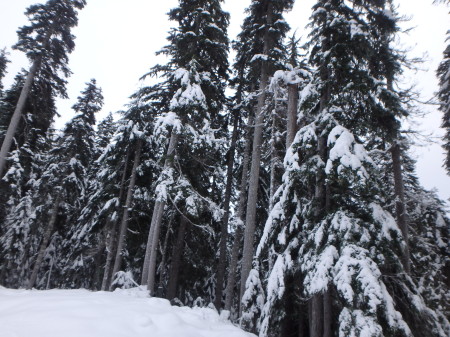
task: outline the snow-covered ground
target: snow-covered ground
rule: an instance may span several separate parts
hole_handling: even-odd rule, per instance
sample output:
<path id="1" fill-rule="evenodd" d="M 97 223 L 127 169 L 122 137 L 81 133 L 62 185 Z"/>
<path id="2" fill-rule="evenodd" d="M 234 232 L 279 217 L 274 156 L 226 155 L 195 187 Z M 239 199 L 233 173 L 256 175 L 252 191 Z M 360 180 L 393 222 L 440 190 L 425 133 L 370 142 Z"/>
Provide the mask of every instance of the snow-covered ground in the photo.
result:
<path id="1" fill-rule="evenodd" d="M 219 316 L 215 310 L 204 308 L 173 307 L 167 300 L 156 298 L 149 298 L 144 290 L 139 289 L 119 290 L 112 292 L 90 292 L 86 290 L 57 290 L 41 291 L 11 290 L 0 287 L 0 336 L 5 337 L 179 337 L 250 337 L 255 336 L 241 330 Z"/>

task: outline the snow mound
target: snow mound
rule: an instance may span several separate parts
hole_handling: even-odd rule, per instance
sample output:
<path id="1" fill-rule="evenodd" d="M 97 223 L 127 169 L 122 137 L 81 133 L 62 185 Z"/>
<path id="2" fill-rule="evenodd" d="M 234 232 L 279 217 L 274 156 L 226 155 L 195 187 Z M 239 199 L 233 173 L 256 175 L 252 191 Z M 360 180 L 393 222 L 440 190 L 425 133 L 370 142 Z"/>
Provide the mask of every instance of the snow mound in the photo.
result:
<path id="1" fill-rule="evenodd" d="M 167 300 L 157 298 L 150 298 L 144 290 L 140 288 L 111 292 L 92 292 L 85 290 L 55 290 L 43 291 L 11 290 L 0 287 L 0 324 L 2 337 L 145 337 L 254 337 L 254 335 L 244 332 L 219 316 L 215 310 L 206 308 L 173 307 Z"/>

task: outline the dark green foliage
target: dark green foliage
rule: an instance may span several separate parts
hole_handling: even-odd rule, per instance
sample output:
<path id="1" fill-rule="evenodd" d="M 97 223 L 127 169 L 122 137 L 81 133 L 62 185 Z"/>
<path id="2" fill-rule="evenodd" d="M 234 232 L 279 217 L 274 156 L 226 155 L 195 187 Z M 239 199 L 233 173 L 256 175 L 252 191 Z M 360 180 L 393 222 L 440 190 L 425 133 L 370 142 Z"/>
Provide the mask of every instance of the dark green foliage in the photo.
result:
<path id="1" fill-rule="evenodd" d="M 43 4 L 38 4 L 30 6 L 25 13 L 29 19 L 30 24 L 22 27 L 18 30 L 19 41 L 13 48 L 24 52 L 31 61 L 36 61 L 40 62 L 39 76 L 46 79 L 51 88 L 52 92 L 59 94 L 63 97 L 67 96 L 65 87 L 66 83 L 64 77 L 70 76 L 70 71 L 68 67 L 68 55 L 74 50 L 75 46 L 74 41 L 75 37 L 71 33 L 71 29 L 78 25 L 77 10 L 83 9 L 86 4 L 86 0 L 50 0 Z"/>
<path id="2" fill-rule="evenodd" d="M 3 89 L 3 85 L 2 81 L 5 75 L 6 75 L 7 65 L 10 61 L 7 57 L 8 54 L 5 49 L 1 49 L 3 50 L 0 50 L 0 98 L 2 97 Z"/>
<path id="3" fill-rule="evenodd" d="M 446 156 L 445 160 L 444 165 L 450 175 L 450 74 L 450 46 L 449 44 L 444 52 L 444 58 L 439 67 L 437 73 L 439 80 L 440 87 L 438 92 L 438 96 L 440 103 L 440 109 L 443 114 L 442 121 L 442 126 L 446 133 L 444 137 L 444 148 L 446 152 Z M 450 35 L 447 36 L 450 38 Z"/>

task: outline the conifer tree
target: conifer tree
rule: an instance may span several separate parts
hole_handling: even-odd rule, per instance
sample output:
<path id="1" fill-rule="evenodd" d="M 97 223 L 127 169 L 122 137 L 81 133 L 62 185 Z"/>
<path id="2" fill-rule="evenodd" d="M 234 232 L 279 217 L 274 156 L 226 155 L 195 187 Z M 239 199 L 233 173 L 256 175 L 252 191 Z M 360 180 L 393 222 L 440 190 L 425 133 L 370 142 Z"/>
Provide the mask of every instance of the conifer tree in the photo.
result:
<path id="1" fill-rule="evenodd" d="M 241 40 L 241 46 L 248 49 L 240 56 L 246 63 L 249 57 L 251 62 L 259 62 L 260 72 L 253 67 L 250 71 L 258 77 L 258 90 L 259 90 L 255 112 L 255 126 L 254 130 L 247 207 L 246 211 L 245 228 L 241 277 L 240 296 L 242 297 L 245 290 L 245 284 L 251 268 L 251 263 L 254 251 L 254 238 L 256 223 L 256 209 L 258 194 L 258 187 L 260 173 L 262 138 L 265 110 L 266 93 L 270 74 L 274 72 L 273 66 L 280 58 L 279 52 L 283 50 L 282 45 L 283 39 L 289 27 L 283 18 L 283 13 L 292 8 L 294 2 L 291 0 L 274 1 L 256 0 L 252 2 L 248 11 L 249 15 L 244 22 L 243 29 L 239 37 Z M 245 42 L 245 39 L 250 37 L 249 41 Z M 249 42 L 251 46 L 246 46 Z"/>
<path id="2" fill-rule="evenodd" d="M 443 114 L 442 126 L 446 132 L 444 139 L 444 148 L 446 152 L 446 156 L 445 160 L 444 165 L 450 175 L 450 45 L 448 45 L 444 52 L 444 56 L 443 60 L 438 67 L 437 74 L 439 78 L 439 83 L 440 87 L 438 93 L 438 97 L 440 101 L 440 109 Z M 449 32 L 447 32 L 447 40 L 449 40 L 450 38 Z M 446 4 L 449 4 L 448 0 Z"/>
<path id="3" fill-rule="evenodd" d="M 7 57 L 7 53 L 5 49 L 1 49 L 3 50 L 0 50 L 0 98 L 2 98 L 3 94 L 3 85 L 2 81 L 7 71 L 7 65 L 10 61 Z"/>
<path id="4" fill-rule="evenodd" d="M 60 210 L 67 223 L 74 223 L 77 217 L 77 213 L 87 193 L 88 168 L 95 154 L 94 148 L 95 136 L 93 127 L 95 123 L 95 113 L 101 110 L 103 103 L 103 97 L 101 91 L 96 85 L 96 80 L 91 80 L 72 109 L 78 114 L 66 125 L 62 135 L 56 141 L 48 156 L 48 163 L 38 184 L 37 190 L 39 202 L 46 200 L 43 204 L 45 208 L 49 209 L 49 221 L 45 228 L 30 278 L 28 288 L 32 288 L 35 284 L 44 256 L 47 246 L 55 228 Z M 71 229 L 61 224 L 62 236 L 69 234 Z"/>
<path id="5" fill-rule="evenodd" d="M 380 172 L 367 151 L 374 148 L 374 144 L 366 139 L 385 137 L 388 132 L 395 135 L 398 129 L 393 108 L 398 107 L 398 102 L 389 102 L 395 95 L 386 91 L 386 71 L 375 72 L 372 66 L 378 51 L 375 47 L 384 45 L 379 30 L 374 30 L 373 19 L 392 22 L 392 13 L 384 9 L 383 3 L 354 1 L 350 5 L 343 1 L 321 0 L 313 7 L 311 43 L 311 64 L 316 68 L 312 82 L 302 94 L 301 109 L 307 123 L 297 134 L 285 157 L 285 172 L 275 205 L 266 224 L 263 237 L 258 247 L 254 269 L 247 283 L 247 290 L 243 300 L 244 306 L 243 324 L 252 329 L 259 328 L 261 336 L 299 334 L 303 336 L 331 336 L 335 330 L 342 336 L 367 334 L 372 336 L 399 335 L 409 336 L 415 334 L 417 322 L 421 322 L 423 334 L 443 336 L 445 332 L 435 315 L 426 305 L 412 279 L 406 273 L 402 261 L 404 242 L 402 232 L 387 208 L 387 191 L 382 188 Z M 275 249 L 274 259 L 268 275 L 260 273 L 263 265 L 270 262 L 269 249 Z M 295 293 L 299 300 L 291 301 Z"/>
<path id="6" fill-rule="evenodd" d="M 217 202 L 205 193 L 212 190 L 207 175 L 215 175 L 214 170 L 222 147 L 216 137 L 214 128 L 221 130 L 223 117 L 221 115 L 225 97 L 224 91 L 228 65 L 227 61 L 228 43 L 226 32 L 228 24 L 228 14 L 221 9 L 221 0 L 207 0 L 189 1 L 179 0 L 179 6 L 169 12 L 169 18 L 177 23 L 178 27 L 173 29 L 168 39 L 170 44 L 160 51 L 170 57 L 167 65 L 153 68 L 153 72 L 163 72 L 166 82 L 159 84 L 170 89 L 163 101 L 162 115 L 157 123 L 161 134 L 166 136 L 165 145 L 167 149 L 162 173 L 157 181 L 156 200 L 149 235 L 141 283 L 147 284 L 151 294 L 154 294 L 158 245 L 163 213 L 169 201 L 179 210 L 186 209 L 186 214 L 180 214 L 205 224 L 212 220 L 199 219 L 200 214 L 205 213 L 201 209 L 209 210 L 210 217 L 215 214 Z M 185 199 L 185 206 L 176 204 Z"/>
<path id="7" fill-rule="evenodd" d="M 50 96 L 59 95 L 66 98 L 65 79 L 71 73 L 67 66 L 68 60 L 68 54 L 74 50 L 74 37 L 70 30 L 78 24 L 77 10 L 81 10 L 86 4 L 85 0 L 50 0 L 43 4 L 32 5 L 25 12 L 31 23 L 27 26 L 21 27 L 18 32 L 19 40 L 14 48 L 25 53 L 32 64 L 25 81 L 9 125 L 8 130 L 3 140 L 0 152 L 0 178 L 4 175 L 6 164 L 6 159 L 9 152 L 29 94 L 36 76 L 44 77 L 50 87 Z"/>

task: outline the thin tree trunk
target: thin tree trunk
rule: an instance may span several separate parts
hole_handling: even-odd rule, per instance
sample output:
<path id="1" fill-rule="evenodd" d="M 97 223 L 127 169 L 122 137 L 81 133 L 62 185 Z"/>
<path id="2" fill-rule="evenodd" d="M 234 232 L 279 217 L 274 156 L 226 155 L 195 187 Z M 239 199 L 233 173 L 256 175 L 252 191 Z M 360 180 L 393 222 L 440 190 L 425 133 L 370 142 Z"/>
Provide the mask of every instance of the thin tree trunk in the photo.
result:
<path id="1" fill-rule="evenodd" d="M 275 112 L 272 116 L 271 145 L 271 150 L 270 173 L 270 189 L 269 206 L 269 210 L 273 209 L 274 203 L 274 197 L 277 190 L 280 185 L 281 180 L 279 175 L 277 171 L 280 165 L 280 156 L 278 150 L 278 133 L 279 125 L 278 121 L 283 118 L 281 109 L 278 97 L 275 97 Z"/>
<path id="2" fill-rule="evenodd" d="M 163 269 L 161 271 L 159 281 L 160 286 L 164 284 L 164 280 L 166 275 L 167 253 L 168 243 L 172 226 L 173 221 L 175 216 L 175 211 L 172 216 L 168 225 L 168 228 L 166 232 L 162 249 L 161 265 Z"/>
<path id="3" fill-rule="evenodd" d="M 329 285 L 328 289 L 323 295 L 323 337 L 332 337 L 332 324 L 331 326 L 333 316 L 332 315 L 331 291 L 330 286 Z"/>
<path id="4" fill-rule="evenodd" d="M 125 202 L 123 215 L 120 227 L 120 232 L 118 241 L 116 254 L 112 277 L 120 270 L 122 262 L 122 256 L 123 250 L 125 243 L 126 234 L 128 227 L 128 222 L 129 212 L 131 205 L 133 197 L 135 184 L 136 183 L 137 169 L 139 165 L 142 147 L 142 141 L 140 138 L 137 143 L 137 147 L 135 153 L 134 163 L 132 169 L 127 195 L 126 202 Z M 111 290 L 112 283 L 109 289 Z"/>
<path id="5" fill-rule="evenodd" d="M 166 202 L 165 200 L 160 200 L 155 203 L 154 213 L 153 213 L 151 226 L 147 246 L 146 257 L 144 263 L 143 277 L 147 275 L 147 289 L 152 297 L 154 294 L 154 290 L 156 274 L 157 245 L 159 238 L 159 234 L 162 221 L 162 218 Z M 178 141 L 178 135 L 173 129 L 171 136 L 167 153 L 167 156 L 164 167 L 167 168 L 172 167 L 176 148 Z M 148 264 L 148 270 L 145 269 Z"/>
<path id="6" fill-rule="evenodd" d="M 399 144 L 395 142 L 391 149 L 392 160 L 393 164 L 394 184 L 394 189 L 396 204 L 396 213 L 397 221 L 398 225 L 402 232 L 403 237 L 405 242 L 405 246 L 403 252 L 403 263 L 406 273 L 410 274 L 410 263 L 409 240 L 409 236 L 408 221 L 406 212 L 405 201 L 404 187 L 402 167 L 401 158 L 401 150 Z"/>
<path id="7" fill-rule="evenodd" d="M 241 223 L 237 226 L 232 251 L 229 268 L 229 272 L 227 281 L 225 305 L 224 309 L 230 312 L 234 296 L 234 291 L 236 280 L 237 267 L 239 254 L 243 233 L 243 228 L 244 212 L 246 204 L 247 187 L 249 168 L 251 144 L 251 137 L 252 135 L 251 128 L 248 128 L 242 164 L 242 173 L 240 185 L 239 199 L 237 213 L 237 218 Z M 254 120 L 252 114 L 249 119 L 249 125 L 252 125 Z"/>
<path id="8" fill-rule="evenodd" d="M 107 244 L 106 248 L 107 250 L 107 257 L 105 265 L 104 272 L 101 289 L 103 292 L 110 288 L 111 276 L 111 271 L 112 263 L 115 251 L 115 245 L 117 233 L 117 226 L 118 222 L 117 219 L 111 222 L 111 219 L 108 215 L 107 226 L 109 232 Z M 119 192 L 118 201 L 119 205 L 119 209 L 121 208 L 123 196 L 125 188 L 125 184 L 130 154 L 128 149 L 124 165 Z"/>
<path id="9" fill-rule="evenodd" d="M 58 210 L 61 199 L 62 192 L 58 190 L 58 193 L 52 209 L 50 221 L 46 229 L 41 243 L 39 248 L 38 255 L 36 259 L 30 279 L 28 284 L 27 289 L 32 289 L 35 284 L 37 278 L 38 272 L 42 263 L 45 251 L 47 247 L 56 222 Z"/>
<path id="10" fill-rule="evenodd" d="M 185 239 L 185 235 L 188 222 L 185 216 L 181 214 L 180 225 L 178 231 L 177 240 L 173 247 L 172 256 L 172 261 L 170 271 L 169 281 L 167 289 L 167 299 L 170 300 L 174 299 L 176 296 L 177 287 L 178 283 L 178 279 L 180 272 L 181 260 L 182 254 L 184 250 Z"/>
<path id="11" fill-rule="evenodd" d="M 246 281 L 251 269 L 254 249 L 254 238 L 256 222 L 256 208 L 258 193 L 258 188 L 260 169 L 263 125 L 264 121 L 264 108 L 266 97 L 266 89 L 268 82 L 268 66 L 266 61 L 263 61 L 261 71 L 260 88 L 260 93 L 258 97 L 257 109 L 255 119 L 255 123 L 253 141 L 252 157 L 246 214 L 243 253 L 241 273 L 240 300 L 244 296 Z M 264 40 L 264 55 L 268 55 L 270 49 L 269 36 L 269 31 L 268 27 L 272 22 L 272 4 L 269 2 L 267 13 L 267 25 Z"/>
<path id="12" fill-rule="evenodd" d="M 217 310 L 220 310 L 222 306 L 222 301 L 226 267 L 227 261 L 227 250 L 228 228 L 230 209 L 230 204 L 232 187 L 233 177 L 233 170 L 234 166 L 236 145 L 238 136 L 238 124 L 239 118 L 237 112 L 235 112 L 234 116 L 232 137 L 228 157 L 227 177 L 224 201 L 224 213 L 221 225 L 221 230 L 220 247 L 216 286 L 215 297 L 215 306 Z"/>
<path id="13" fill-rule="evenodd" d="M 153 212 L 147 241 L 146 252 L 143 265 L 143 270 L 141 278 L 141 285 L 148 285 L 149 272 L 149 268 L 150 260 L 152 252 L 152 245 L 156 221 L 158 216 L 160 212 L 161 205 L 164 211 L 165 203 L 162 205 L 161 201 L 156 201 Z M 178 136 L 173 130 L 171 136 L 169 143 L 169 146 L 167 152 L 167 157 L 165 161 L 164 168 L 168 168 L 172 163 L 174 152 L 178 141 Z"/>
<path id="14" fill-rule="evenodd" d="M 40 55 L 33 63 L 29 71 L 27 76 L 18 101 L 5 136 L 0 150 L 0 179 L 5 172 L 6 164 L 6 160 L 12 144 L 14 136 L 17 130 L 20 120 L 22 116 L 22 112 L 24 108 L 32 86 L 35 77 L 40 67 L 42 61 L 42 57 Z"/>
<path id="15" fill-rule="evenodd" d="M 106 248 L 107 256 L 102 280 L 101 289 L 102 291 L 106 291 L 109 287 L 110 278 L 109 278 L 111 270 L 112 262 L 114 254 L 113 252 L 114 250 L 113 245 L 114 247 L 115 237 L 116 222 L 111 221 L 109 217 L 108 218 L 107 222 L 107 226 L 109 229 L 109 234 L 107 238 Z"/>
<path id="16" fill-rule="evenodd" d="M 401 149 L 399 144 L 396 140 L 391 148 L 391 153 L 393 166 L 394 184 L 394 192 L 396 200 L 396 216 L 398 225 L 402 233 L 405 242 L 405 246 L 403 250 L 403 256 L 402 256 L 404 268 L 406 273 L 410 274 L 410 262 L 409 239 L 409 227 L 405 204 L 403 173 L 401 155 Z M 394 83 L 393 74 L 387 73 L 387 89 L 394 93 L 393 81 Z M 384 42 L 388 45 L 390 42 Z"/>
<path id="17" fill-rule="evenodd" d="M 287 119 L 287 128 L 286 147 L 287 150 L 290 147 L 293 141 L 298 130 L 297 118 L 298 98 L 298 84 L 288 84 L 288 96 Z"/>
<path id="18" fill-rule="evenodd" d="M 27 100 L 35 77 L 41 66 L 42 62 L 42 54 L 34 60 L 29 71 L 17 103 L 0 150 L 0 179 L 2 178 L 6 167 L 6 160 L 12 144 L 14 136 L 16 132 Z M 47 49 L 49 45 L 51 37 L 55 28 L 59 23 L 58 17 L 53 23 L 52 26 L 48 31 L 44 37 L 42 46 L 42 50 Z"/>

